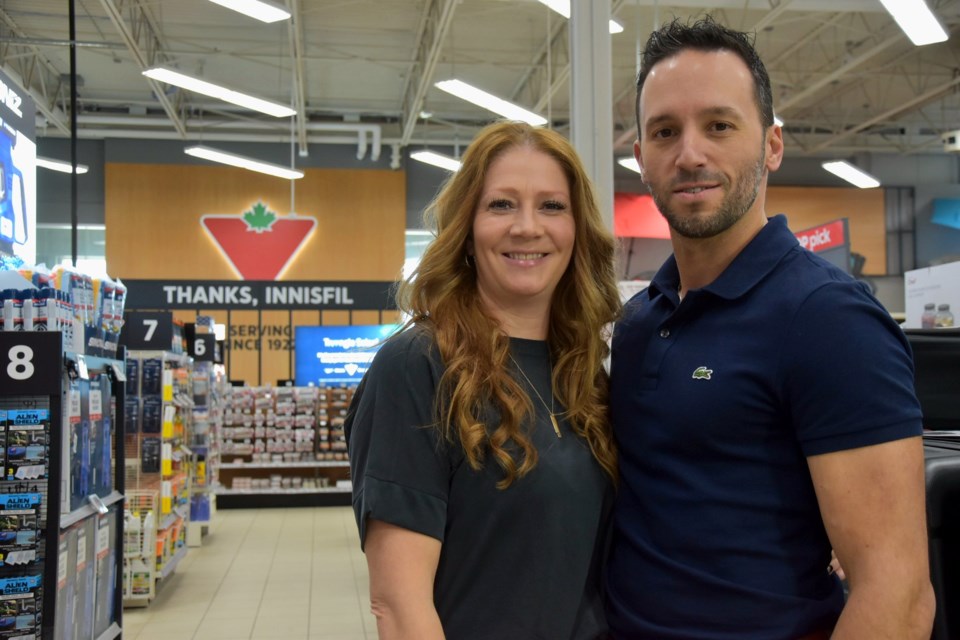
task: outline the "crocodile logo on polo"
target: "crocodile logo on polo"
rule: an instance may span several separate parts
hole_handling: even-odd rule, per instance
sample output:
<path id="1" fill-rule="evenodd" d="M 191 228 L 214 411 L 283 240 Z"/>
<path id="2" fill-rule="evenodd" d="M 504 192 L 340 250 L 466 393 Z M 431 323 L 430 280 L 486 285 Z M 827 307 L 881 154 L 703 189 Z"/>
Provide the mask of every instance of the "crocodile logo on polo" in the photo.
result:
<path id="1" fill-rule="evenodd" d="M 304 245 L 318 223 L 314 217 L 291 214 L 279 216 L 259 200 L 248 210 L 241 214 L 230 215 L 210 214 L 201 217 L 201 224 L 240 279 L 253 280 L 278 280 Z"/>
<path id="2" fill-rule="evenodd" d="M 711 380 L 713 370 L 709 369 L 705 366 L 700 366 L 693 372 L 692 377 L 694 379 L 698 379 Z"/>

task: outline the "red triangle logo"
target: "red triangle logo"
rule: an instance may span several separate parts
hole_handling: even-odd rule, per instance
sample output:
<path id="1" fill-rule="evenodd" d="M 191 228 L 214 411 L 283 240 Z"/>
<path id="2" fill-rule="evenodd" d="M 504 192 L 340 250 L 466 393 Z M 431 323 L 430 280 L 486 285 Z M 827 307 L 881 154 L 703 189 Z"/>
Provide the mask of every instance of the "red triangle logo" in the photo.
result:
<path id="1" fill-rule="evenodd" d="M 276 280 L 285 271 L 316 226 L 315 218 L 292 215 L 279 217 L 259 202 L 246 212 L 238 215 L 209 214 L 201 217 L 201 224 L 238 276 L 245 280 Z"/>

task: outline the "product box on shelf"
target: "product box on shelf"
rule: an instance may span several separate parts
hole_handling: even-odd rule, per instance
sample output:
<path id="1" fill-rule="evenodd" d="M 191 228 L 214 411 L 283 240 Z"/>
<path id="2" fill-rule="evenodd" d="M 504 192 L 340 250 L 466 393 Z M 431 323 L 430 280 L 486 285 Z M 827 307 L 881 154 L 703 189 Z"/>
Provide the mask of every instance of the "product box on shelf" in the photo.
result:
<path id="1" fill-rule="evenodd" d="M 37 560 L 40 534 L 40 512 L 42 497 L 41 493 L 12 493 L 8 494 L 0 494 L 0 567 L 15 567 L 27 565 Z"/>
<path id="2" fill-rule="evenodd" d="M 48 451 L 47 434 L 50 428 L 50 412 L 48 407 L 39 407 L 35 408 L 8 408 L 6 412 L 5 436 L 6 450 L 6 481 L 44 479 L 47 473 Z"/>
<path id="3" fill-rule="evenodd" d="M 40 627 L 42 614 L 42 576 L 38 574 L 16 577 L 0 578 L 0 640 L 12 640 L 37 633 Z"/>

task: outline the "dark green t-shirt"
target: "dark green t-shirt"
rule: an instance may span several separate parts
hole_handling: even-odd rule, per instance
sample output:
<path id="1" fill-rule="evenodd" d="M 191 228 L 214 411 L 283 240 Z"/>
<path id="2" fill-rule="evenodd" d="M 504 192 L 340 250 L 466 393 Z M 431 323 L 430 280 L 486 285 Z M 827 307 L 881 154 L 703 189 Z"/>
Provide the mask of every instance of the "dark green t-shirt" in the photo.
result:
<path id="1" fill-rule="evenodd" d="M 503 491 L 495 486 L 502 476 L 500 468 L 489 458 L 483 469 L 475 472 L 465 460 L 460 444 L 444 440 L 436 426 L 435 393 L 444 368 L 431 335 L 416 327 L 391 338 L 379 351 L 356 393 L 346 425 L 353 482 L 353 503 L 363 544 L 368 519 L 377 519 L 434 537 L 443 543 L 434 586 L 435 605 L 448 640 L 586 640 L 604 636 L 606 627 L 600 595 L 601 573 L 613 487 L 584 442 L 560 419 L 562 438 L 557 438 L 541 400 L 527 388 L 537 414 L 531 437 L 540 457 L 535 469 Z M 548 343 L 514 338 L 510 340 L 511 354 L 547 402 L 551 399 Z M 517 374 L 519 384 L 529 387 L 523 377 Z"/>

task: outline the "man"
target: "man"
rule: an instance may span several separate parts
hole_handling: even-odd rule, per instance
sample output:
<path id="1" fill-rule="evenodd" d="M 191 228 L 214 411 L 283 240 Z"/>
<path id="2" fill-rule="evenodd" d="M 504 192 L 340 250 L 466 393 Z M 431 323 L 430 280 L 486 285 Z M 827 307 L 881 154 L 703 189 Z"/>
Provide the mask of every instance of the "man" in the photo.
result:
<path id="1" fill-rule="evenodd" d="M 910 350 L 898 326 L 862 285 L 799 246 L 782 215 L 767 220 L 764 209 L 767 175 L 779 167 L 783 154 L 782 130 L 774 124 L 769 78 L 749 39 L 706 18 L 688 26 L 676 21 L 653 33 L 647 43 L 638 84 L 636 158 L 658 207 L 669 223 L 674 251 L 648 287 L 629 302 L 612 342 L 611 410 L 620 453 L 621 476 L 607 580 L 609 616 L 613 638 L 708 640 L 887 639 L 930 638 L 934 606 L 927 557 L 921 415 L 913 390 Z M 850 582 L 847 603 L 838 577 L 827 573 L 832 545 Z"/>

